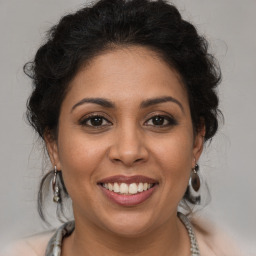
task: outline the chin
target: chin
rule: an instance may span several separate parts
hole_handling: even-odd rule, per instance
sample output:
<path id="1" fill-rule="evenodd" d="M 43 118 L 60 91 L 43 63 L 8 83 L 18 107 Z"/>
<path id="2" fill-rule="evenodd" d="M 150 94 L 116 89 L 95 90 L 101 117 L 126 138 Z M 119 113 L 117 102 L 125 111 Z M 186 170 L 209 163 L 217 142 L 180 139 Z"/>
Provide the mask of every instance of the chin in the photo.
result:
<path id="1" fill-rule="evenodd" d="M 134 238 L 142 236 L 142 235 L 147 233 L 152 229 L 154 225 L 153 224 L 154 221 L 151 220 L 146 213 L 123 213 L 125 214 L 111 216 L 110 221 L 105 221 L 105 227 L 111 232 L 122 237 L 129 237 Z"/>
<path id="2" fill-rule="evenodd" d="M 115 228 L 112 224 L 110 231 L 116 235 L 120 237 L 127 238 L 137 238 L 142 236 L 150 231 L 152 227 L 148 226 L 128 225 L 123 225 L 115 226 Z"/>

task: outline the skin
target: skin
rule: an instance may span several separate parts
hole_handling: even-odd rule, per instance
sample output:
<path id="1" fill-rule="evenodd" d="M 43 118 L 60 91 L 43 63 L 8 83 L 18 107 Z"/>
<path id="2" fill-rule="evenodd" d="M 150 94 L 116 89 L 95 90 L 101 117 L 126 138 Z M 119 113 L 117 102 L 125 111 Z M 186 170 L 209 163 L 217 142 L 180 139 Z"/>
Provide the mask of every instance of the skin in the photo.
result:
<path id="1" fill-rule="evenodd" d="M 72 235 L 64 240 L 63 244 L 62 255 L 135 255 L 189 255 L 190 242 L 187 232 L 177 216 L 177 205 L 184 195 L 188 182 L 191 170 L 199 158 L 203 148 L 203 141 L 204 129 L 195 135 L 193 130 L 187 93 L 178 74 L 171 68 L 152 51 L 143 47 L 135 46 L 113 50 L 104 53 L 94 58 L 88 66 L 81 68 L 69 85 L 69 90 L 62 104 L 60 114 L 57 140 L 52 140 L 46 135 L 45 139 L 52 164 L 62 171 L 65 184 L 73 203 L 73 208 L 76 224 L 76 228 Z M 151 197 L 139 205 L 127 207 L 118 205 L 108 200 L 99 188 L 96 181 L 114 175 L 143 175 L 157 180 L 159 185 Z M 104 98 L 114 103 L 116 107 L 110 108 L 93 103 L 79 102 L 85 98 Z M 177 102 L 171 101 L 163 102 L 142 108 L 140 106 L 143 101 L 164 96 L 172 97 Z M 103 116 L 102 122 L 99 127 L 92 126 L 94 119 L 86 119 L 91 113 Z M 156 123 L 155 116 L 166 116 L 163 123 Z"/>

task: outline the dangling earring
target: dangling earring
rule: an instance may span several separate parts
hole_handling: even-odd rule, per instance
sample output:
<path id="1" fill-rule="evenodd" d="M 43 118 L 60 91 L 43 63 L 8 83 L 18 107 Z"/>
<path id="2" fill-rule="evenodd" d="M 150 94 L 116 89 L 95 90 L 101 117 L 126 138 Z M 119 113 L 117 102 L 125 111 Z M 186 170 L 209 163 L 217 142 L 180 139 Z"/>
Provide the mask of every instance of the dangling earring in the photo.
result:
<path id="1" fill-rule="evenodd" d="M 200 178 L 198 174 L 199 168 L 200 167 L 196 164 L 194 168 L 192 169 L 190 177 L 189 182 L 186 193 L 186 199 L 190 202 L 194 204 L 200 204 L 201 201 L 200 190 L 201 183 Z"/>
<path id="2" fill-rule="evenodd" d="M 58 173 L 56 165 L 54 168 L 54 176 L 52 182 L 53 194 L 54 192 L 53 200 L 55 203 L 59 203 L 60 201 L 60 193 L 59 186 L 57 184 L 57 177 Z"/>

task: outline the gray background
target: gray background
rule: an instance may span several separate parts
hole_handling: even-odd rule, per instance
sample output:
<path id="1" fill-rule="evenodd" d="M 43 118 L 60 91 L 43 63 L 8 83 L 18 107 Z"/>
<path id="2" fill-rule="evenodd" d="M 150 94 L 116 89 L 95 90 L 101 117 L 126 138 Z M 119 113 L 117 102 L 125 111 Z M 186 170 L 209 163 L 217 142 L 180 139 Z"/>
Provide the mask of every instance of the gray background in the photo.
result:
<path id="1" fill-rule="evenodd" d="M 256 91 L 255 87 L 256 77 L 256 14 L 256 0 L 237 1 L 231 0 L 177 0 L 173 2 L 179 7 L 183 16 L 194 23 L 202 34 L 206 35 L 210 42 L 211 50 L 219 60 L 223 73 L 223 81 L 219 90 L 219 94 L 221 101 L 221 108 L 225 117 L 225 123 L 222 127 L 210 146 L 207 146 L 200 162 L 201 169 L 209 184 L 212 197 L 211 204 L 198 214 L 209 217 L 234 237 L 249 255 L 256 252 L 256 188 L 255 184 L 256 176 L 256 132 Z M 22 67 L 25 62 L 31 60 L 36 50 L 42 42 L 45 31 L 56 22 L 61 16 L 82 6 L 85 1 L 77 0 L 0 0 L 0 71 L 1 75 L 0 96 L 0 116 L 1 120 L 0 145 L 1 172 L 0 187 L 0 225 L 1 231 L 6 230 L 6 235 L 0 234 L 2 242 L 11 237 L 34 233 L 46 229 L 37 216 L 35 203 L 38 184 L 43 167 L 47 167 L 42 162 L 42 147 L 32 130 L 24 121 L 25 103 L 31 89 L 30 80 L 23 74 Z M 55 213 L 51 213 L 53 220 Z"/>

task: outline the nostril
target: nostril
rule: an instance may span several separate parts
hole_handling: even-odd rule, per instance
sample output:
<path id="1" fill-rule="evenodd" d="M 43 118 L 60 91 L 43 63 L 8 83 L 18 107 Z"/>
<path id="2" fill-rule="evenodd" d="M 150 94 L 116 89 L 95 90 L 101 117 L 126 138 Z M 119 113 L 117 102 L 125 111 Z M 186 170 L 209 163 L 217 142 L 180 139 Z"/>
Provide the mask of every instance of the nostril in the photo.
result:
<path id="1" fill-rule="evenodd" d="M 137 159 L 133 162 L 135 162 L 143 161 L 143 158 L 139 158 L 141 159 Z"/>
<path id="2" fill-rule="evenodd" d="M 121 162 L 121 160 L 117 158 L 116 158 L 112 160 L 116 162 Z"/>

